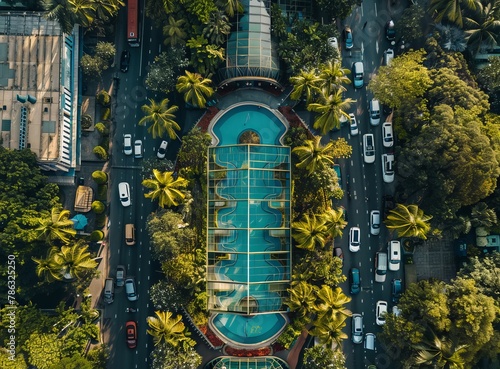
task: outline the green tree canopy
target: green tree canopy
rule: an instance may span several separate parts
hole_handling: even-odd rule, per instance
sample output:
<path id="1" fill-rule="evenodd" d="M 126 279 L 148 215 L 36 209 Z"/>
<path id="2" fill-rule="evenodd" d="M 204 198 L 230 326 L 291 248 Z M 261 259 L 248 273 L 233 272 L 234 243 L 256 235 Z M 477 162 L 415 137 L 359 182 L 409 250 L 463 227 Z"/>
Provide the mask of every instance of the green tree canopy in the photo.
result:
<path id="1" fill-rule="evenodd" d="M 315 347 L 304 349 L 304 354 L 302 368 L 305 369 L 323 369 L 327 368 L 332 369 L 345 369 L 345 362 L 346 360 L 344 354 L 339 350 L 334 352 L 331 348 L 325 347 L 327 345 L 316 345 Z"/>
<path id="2" fill-rule="evenodd" d="M 403 54 L 394 59 L 389 66 L 381 66 L 378 70 L 377 74 L 371 79 L 368 88 L 381 103 L 395 109 L 403 108 L 413 105 L 416 98 L 423 96 L 428 89 L 432 84 L 432 80 L 428 69 L 423 64 L 425 57 L 425 51 L 419 50 L 417 51 L 410 51 Z"/>
<path id="3" fill-rule="evenodd" d="M 178 47 L 169 47 L 159 55 L 155 57 L 154 61 L 150 66 L 145 83 L 150 90 L 155 91 L 162 92 L 166 94 L 173 91 L 179 71 L 180 70 L 188 66 L 188 60 L 186 57 L 186 51 L 184 47 L 176 46 Z"/>

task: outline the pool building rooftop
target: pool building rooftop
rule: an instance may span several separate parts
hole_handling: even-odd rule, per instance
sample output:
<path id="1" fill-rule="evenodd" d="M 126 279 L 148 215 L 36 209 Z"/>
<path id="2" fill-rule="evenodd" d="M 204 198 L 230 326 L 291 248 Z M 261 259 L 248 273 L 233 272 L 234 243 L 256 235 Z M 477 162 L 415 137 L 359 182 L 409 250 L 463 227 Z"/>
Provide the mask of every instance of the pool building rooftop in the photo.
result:
<path id="1" fill-rule="evenodd" d="M 216 117 L 209 128 L 215 145 L 208 149 L 207 228 L 207 281 L 208 309 L 213 313 L 210 322 L 211 328 L 226 342 L 236 346 L 259 347 L 276 339 L 288 322 L 286 315 L 287 308 L 283 301 L 288 295 L 291 276 L 290 182 L 291 174 L 290 148 L 281 144 L 282 138 L 288 127 L 283 117 L 271 109 L 247 103 L 232 107 Z"/>

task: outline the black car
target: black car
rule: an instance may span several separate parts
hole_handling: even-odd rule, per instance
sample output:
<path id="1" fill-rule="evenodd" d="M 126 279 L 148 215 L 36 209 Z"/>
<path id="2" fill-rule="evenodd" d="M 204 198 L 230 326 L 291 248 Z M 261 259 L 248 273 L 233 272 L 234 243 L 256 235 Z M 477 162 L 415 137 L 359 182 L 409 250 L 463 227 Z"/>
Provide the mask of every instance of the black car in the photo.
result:
<path id="1" fill-rule="evenodd" d="M 128 71 L 130 60 L 130 52 L 127 50 L 123 51 L 122 52 L 120 62 L 120 71 L 124 73 Z"/>

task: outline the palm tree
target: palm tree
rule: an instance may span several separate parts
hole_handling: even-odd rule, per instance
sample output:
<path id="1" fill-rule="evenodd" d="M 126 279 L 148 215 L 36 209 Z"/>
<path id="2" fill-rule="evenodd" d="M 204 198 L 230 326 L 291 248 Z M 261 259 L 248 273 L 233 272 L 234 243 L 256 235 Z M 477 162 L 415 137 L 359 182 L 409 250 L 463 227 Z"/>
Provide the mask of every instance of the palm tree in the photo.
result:
<path id="1" fill-rule="evenodd" d="M 325 244 L 327 236 L 326 233 L 326 229 L 324 220 L 318 216 L 305 214 L 300 221 L 295 222 L 292 224 L 293 232 L 293 237 L 297 243 L 296 247 L 311 251 L 317 248 L 323 248 Z"/>
<path id="2" fill-rule="evenodd" d="M 476 7 L 470 12 L 470 16 L 465 18 L 465 29 L 467 44 L 470 49 L 475 53 L 479 52 L 483 48 L 489 48 L 497 45 L 500 41 L 500 21 L 499 17 L 500 11 L 500 1 L 494 1 L 484 4 L 477 0 Z"/>
<path id="3" fill-rule="evenodd" d="M 236 13 L 240 14 L 244 12 L 244 8 L 240 1 L 238 0 L 217 0 L 216 5 L 219 7 L 223 8 L 226 13 L 229 17 L 233 17 Z"/>
<path id="4" fill-rule="evenodd" d="M 221 45 L 226 41 L 226 37 L 230 34 L 231 28 L 228 17 L 224 13 L 220 11 L 215 11 L 210 14 L 209 22 L 203 30 L 203 34 L 212 44 Z"/>
<path id="5" fill-rule="evenodd" d="M 289 292 L 289 296 L 285 303 L 290 309 L 290 311 L 295 312 L 301 317 L 304 317 L 308 315 L 313 312 L 313 308 L 317 298 L 316 293 L 317 287 L 304 281 L 302 281 L 292 286 L 288 291 Z"/>
<path id="6" fill-rule="evenodd" d="M 153 138 L 162 137 L 166 132 L 171 139 L 179 138 L 174 130 L 180 131 L 180 126 L 174 121 L 175 117 L 173 113 L 177 111 L 178 107 L 174 105 L 168 107 L 169 99 L 165 97 L 159 104 L 152 99 L 149 99 L 150 103 L 149 105 L 146 104 L 141 107 L 145 115 L 138 123 L 140 125 L 144 125 L 150 122 L 153 124 L 147 129 Z"/>
<path id="7" fill-rule="evenodd" d="M 346 317 L 352 316 L 352 312 L 344 307 L 346 304 L 351 301 L 351 297 L 345 295 L 340 287 L 336 287 L 333 291 L 330 286 L 326 285 L 322 285 L 321 289 L 317 290 L 317 296 L 320 301 L 315 307 L 315 309 L 318 314 L 318 320 L 327 319 L 335 319 L 339 315 L 343 315 Z"/>
<path id="8" fill-rule="evenodd" d="M 309 174 L 312 174 L 322 170 L 327 166 L 330 166 L 334 164 L 333 159 L 333 142 L 331 141 L 325 146 L 321 145 L 321 136 L 315 136 L 313 140 L 305 140 L 304 145 L 296 147 L 291 151 L 298 156 L 300 162 L 295 165 L 299 168 L 307 170 Z"/>
<path id="9" fill-rule="evenodd" d="M 163 28 L 163 33 L 165 37 L 164 43 L 167 45 L 168 44 L 173 47 L 174 45 L 184 44 L 187 36 L 187 34 L 182 26 L 187 22 L 183 19 L 176 20 L 171 14 L 168 19 L 168 23 Z"/>
<path id="10" fill-rule="evenodd" d="M 61 27 L 62 31 L 67 34 L 71 33 L 74 26 L 77 22 L 77 16 L 76 16 L 67 0 L 44 0 L 44 9 L 48 12 L 44 15 L 48 19 L 57 21 Z"/>
<path id="11" fill-rule="evenodd" d="M 340 129 L 340 118 L 342 115 L 349 119 L 349 115 L 345 111 L 350 108 L 351 104 L 355 102 L 355 100 L 348 98 L 344 100 L 342 96 L 342 90 L 340 89 L 330 92 L 323 88 L 319 99 L 319 103 L 312 103 L 308 105 L 307 110 L 321 114 L 315 119 L 313 127 L 316 129 L 320 129 L 321 134 L 324 135 L 331 130 L 335 128 Z"/>
<path id="12" fill-rule="evenodd" d="M 325 232 L 333 238 L 340 237 L 343 235 L 343 229 L 346 227 L 347 223 L 345 220 L 344 215 L 342 209 L 335 210 L 333 209 L 329 209 L 324 213 L 325 225 Z"/>
<path id="13" fill-rule="evenodd" d="M 51 214 L 47 217 L 33 219 L 37 226 L 34 230 L 37 236 L 37 239 L 43 239 L 49 243 L 60 242 L 64 244 L 68 243 L 72 237 L 76 234 L 73 221 L 69 219 L 70 211 L 56 207 L 51 209 Z"/>
<path id="14" fill-rule="evenodd" d="M 321 81 L 314 71 L 307 71 L 301 70 L 299 75 L 290 77 L 290 83 L 294 86 L 291 95 L 290 93 L 290 98 L 294 100 L 300 100 L 304 95 L 306 99 L 306 104 L 310 104 L 319 91 L 319 86 Z"/>
<path id="15" fill-rule="evenodd" d="M 163 341 L 171 347 L 176 348 L 184 342 L 188 342 L 191 346 L 191 339 L 186 336 L 187 330 L 182 320 L 182 316 L 178 315 L 174 318 L 172 313 L 168 311 L 165 312 L 161 311 L 155 311 L 156 317 L 147 316 L 147 322 L 150 329 L 147 330 L 147 333 L 152 336 L 156 347 L 159 344 Z"/>
<path id="16" fill-rule="evenodd" d="M 319 77 L 321 86 L 321 88 L 325 88 L 329 93 L 338 89 L 346 91 L 346 88 L 342 85 L 351 83 L 351 80 L 347 76 L 351 71 L 348 69 L 341 66 L 340 62 L 336 61 L 329 61 L 320 67 L 320 73 Z"/>
<path id="17" fill-rule="evenodd" d="M 184 93 L 184 100 L 194 106 L 202 108 L 206 106 L 206 101 L 214 92 L 210 85 L 212 82 L 210 79 L 202 77 L 199 73 L 192 73 L 186 70 L 184 76 L 180 76 L 177 81 L 176 88 L 179 93 Z"/>
<path id="18" fill-rule="evenodd" d="M 423 342 L 413 345 L 413 348 L 417 350 L 413 357 L 413 363 L 416 365 L 422 365 L 431 366 L 435 368 L 464 369 L 465 360 L 461 356 L 469 345 L 458 345 L 451 340 L 445 338 L 439 339 L 431 329 L 430 331 L 432 337 L 430 341 L 424 340 Z"/>
<path id="19" fill-rule="evenodd" d="M 70 5 L 72 12 L 76 15 L 77 23 L 85 27 L 89 27 L 94 21 L 96 15 L 95 10 L 95 0 L 68 0 L 68 4 Z"/>
<path id="20" fill-rule="evenodd" d="M 496 225 L 498 220 L 496 213 L 494 209 L 490 209 L 487 204 L 483 202 L 479 202 L 472 208 L 470 221 L 472 226 L 478 228 L 476 227 L 481 227 L 490 228 Z"/>
<path id="21" fill-rule="evenodd" d="M 463 11 L 469 9 L 474 9 L 479 1 L 473 0 L 431 0 L 429 12 L 433 17 L 436 23 L 440 23 L 444 18 L 456 24 L 460 27 L 463 27 Z"/>
<path id="22" fill-rule="evenodd" d="M 331 317 L 319 320 L 314 323 L 315 324 L 314 328 L 310 332 L 310 334 L 318 337 L 319 343 L 333 349 L 341 347 L 343 340 L 348 338 L 347 334 L 345 334 L 342 330 L 346 325 L 345 321 L 346 317 L 342 315 L 335 318 L 331 318 Z"/>
<path id="23" fill-rule="evenodd" d="M 402 204 L 397 204 L 395 209 L 390 210 L 385 223 L 388 229 L 395 230 L 398 234 L 399 237 L 417 237 L 425 240 L 431 228 L 429 221 L 433 217 L 425 214 L 417 205 L 410 205 L 406 206 Z"/>
<path id="24" fill-rule="evenodd" d="M 173 172 L 161 172 L 157 169 L 153 169 L 153 173 L 154 179 L 144 179 L 141 185 L 152 190 L 144 196 L 153 200 L 158 199 L 159 203 L 159 206 L 163 207 L 178 206 L 185 196 L 185 194 L 181 191 L 188 185 L 188 181 L 181 177 L 174 178 Z"/>
<path id="25" fill-rule="evenodd" d="M 110 18 L 114 17 L 118 12 L 120 8 L 125 6 L 124 2 L 120 0 L 94 0 L 95 11 L 97 18 L 101 20 L 106 21 Z"/>
<path id="26" fill-rule="evenodd" d="M 71 246 L 62 246 L 60 252 L 54 254 L 53 258 L 56 263 L 61 266 L 61 272 L 64 278 L 69 280 L 75 278 L 79 279 L 88 271 L 96 268 L 98 264 L 91 256 L 90 252 L 88 252 L 88 245 L 85 245 L 81 240 Z"/>
<path id="27" fill-rule="evenodd" d="M 51 247 L 49 250 L 45 259 L 39 259 L 32 257 L 32 260 L 37 264 L 36 269 L 36 273 L 38 277 L 44 276 L 44 279 L 48 282 L 59 281 L 63 279 L 62 266 L 55 261 L 54 256 L 60 250 L 56 247 Z"/>

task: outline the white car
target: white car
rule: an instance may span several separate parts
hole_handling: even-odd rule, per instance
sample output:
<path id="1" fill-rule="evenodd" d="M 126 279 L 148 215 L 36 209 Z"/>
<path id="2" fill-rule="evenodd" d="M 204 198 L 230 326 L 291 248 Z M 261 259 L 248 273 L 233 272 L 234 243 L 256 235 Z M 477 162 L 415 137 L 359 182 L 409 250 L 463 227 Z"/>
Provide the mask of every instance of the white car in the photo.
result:
<path id="1" fill-rule="evenodd" d="M 384 154 L 383 153 L 382 158 L 383 182 L 387 183 L 392 183 L 394 180 L 394 154 Z"/>
<path id="2" fill-rule="evenodd" d="M 392 147 L 394 143 L 393 130 L 392 123 L 390 122 L 384 122 L 382 126 L 382 134 L 383 146 L 387 148 L 388 148 Z"/>
<path id="3" fill-rule="evenodd" d="M 160 145 L 157 152 L 157 156 L 160 160 L 161 159 L 165 158 L 168 145 L 168 142 L 164 140 L 163 140 Z"/>
<path id="4" fill-rule="evenodd" d="M 385 323 L 385 315 L 387 314 L 387 310 L 388 306 L 386 301 L 378 301 L 376 305 L 376 324 L 380 326 L 384 325 Z"/>
<path id="5" fill-rule="evenodd" d="M 352 339 L 353 343 L 359 344 L 363 342 L 363 318 L 361 314 L 353 314 L 352 317 Z"/>
<path id="6" fill-rule="evenodd" d="M 118 186 L 119 194 L 120 199 L 122 206 L 127 207 L 131 205 L 130 194 L 130 188 L 128 183 L 126 182 L 120 182 Z"/>
<path id="7" fill-rule="evenodd" d="M 380 231 L 380 211 L 378 210 L 372 210 L 370 213 L 370 231 L 371 235 L 379 235 Z"/>
<path id="8" fill-rule="evenodd" d="M 132 138 L 131 134 L 124 134 L 123 139 L 123 150 L 125 155 L 132 155 L 133 151 L 132 144 Z"/>
<path id="9" fill-rule="evenodd" d="M 360 248 L 360 228 L 358 227 L 351 227 L 349 233 L 349 250 L 352 252 L 358 252 Z"/>
<path id="10" fill-rule="evenodd" d="M 397 305 L 394 305 L 392 308 L 392 313 L 396 316 L 400 316 L 401 314 L 401 309 L 399 309 Z"/>
<path id="11" fill-rule="evenodd" d="M 337 50 L 339 50 L 338 41 L 336 37 L 331 37 L 327 39 L 328 45 L 333 48 Z"/>
<path id="12" fill-rule="evenodd" d="M 385 64 L 386 66 L 390 65 L 391 62 L 394 57 L 394 50 L 390 48 L 384 52 L 384 58 Z"/>
<path id="13" fill-rule="evenodd" d="M 357 121 L 355 115 L 352 113 L 349 114 L 350 120 L 350 132 L 352 136 L 358 135 L 359 132 L 358 127 Z"/>
<path id="14" fill-rule="evenodd" d="M 375 153 L 374 138 L 373 134 L 364 134 L 363 137 L 363 147 L 364 159 L 365 163 L 369 164 L 370 163 L 374 163 L 375 159 Z"/>
<path id="15" fill-rule="evenodd" d="M 135 140 L 134 145 L 134 157 L 137 158 L 142 158 L 143 154 L 142 153 L 142 141 L 140 140 Z"/>

